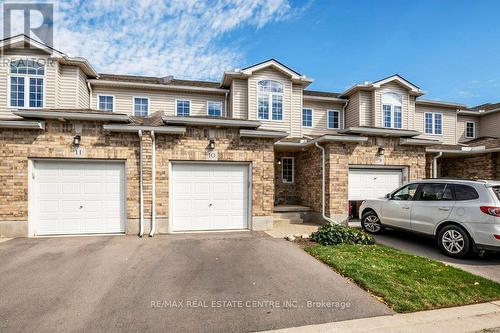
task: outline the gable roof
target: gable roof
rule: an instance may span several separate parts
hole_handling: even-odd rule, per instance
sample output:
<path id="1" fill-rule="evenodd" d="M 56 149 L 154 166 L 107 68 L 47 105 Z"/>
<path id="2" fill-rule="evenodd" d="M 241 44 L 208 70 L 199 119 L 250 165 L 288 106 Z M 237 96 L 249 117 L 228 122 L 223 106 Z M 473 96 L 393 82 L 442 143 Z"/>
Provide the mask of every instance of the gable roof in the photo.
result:
<path id="1" fill-rule="evenodd" d="M 87 60 L 81 57 L 71 57 L 60 51 L 59 51 L 52 47 L 38 41 L 23 34 L 21 34 L 14 36 L 5 38 L 0 41 L 0 49 L 3 49 L 7 47 L 16 48 L 20 49 L 25 48 L 25 45 L 29 45 L 29 47 L 35 48 L 44 52 L 58 59 L 62 64 L 71 65 L 77 66 L 81 68 L 85 74 L 91 77 L 98 77 L 98 74 L 95 70 Z"/>
<path id="2" fill-rule="evenodd" d="M 238 69 L 233 71 L 225 71 L 221 82 L 221 86 L 225 87 L 229 86 L 233 78 L 247 78 L 257 71 L 270 67 L 290 77 L 293 83 L 301 84 L 305 87 L 314 81 L 313 80 L 283 64 L 275 59 L 271 58 L 262 62 L 246 67 L 242 69 Z"/>
<path id="3" fill-rule="evenodd" d="M 424 93 L 419 87 L 404 78 L 398 74 L 395 74 L 373 82 L 366 82 L 363 84 L 356 84 L 345 91 L 339 97 L 346 97 L 360 90 L 374 90 L 378 88 L 387 83 L 395 81 L 409 90 L 412 95 L 419 96 L 423 95 Z"/>

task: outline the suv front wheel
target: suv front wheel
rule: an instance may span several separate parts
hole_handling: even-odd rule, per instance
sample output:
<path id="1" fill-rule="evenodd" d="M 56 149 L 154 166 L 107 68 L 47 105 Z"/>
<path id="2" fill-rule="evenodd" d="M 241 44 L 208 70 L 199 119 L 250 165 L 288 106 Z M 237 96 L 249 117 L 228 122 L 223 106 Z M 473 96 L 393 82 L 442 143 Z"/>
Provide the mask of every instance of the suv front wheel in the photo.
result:
<path id="1" fill-rule="evenodd" d="M 362 216 L 361 223 L 362 229 L 369 233 L 374 234 L 378 234 L 382 232 L 383 230 L 383 226 L 382 226 L 379 218 L 375 212 L 373 211 L 369 211 Z"/>
<path id="2" fill-rule="evenodd" d="M 462 258 L 466 256 L 469 252 L 471 244 L 470 238 L 463 228 L 455 225 L 449 225 L 440 230 L 438 237 L 438 242 L 439 246 L 443 253 L 451 257 L 458 258 Z"/>

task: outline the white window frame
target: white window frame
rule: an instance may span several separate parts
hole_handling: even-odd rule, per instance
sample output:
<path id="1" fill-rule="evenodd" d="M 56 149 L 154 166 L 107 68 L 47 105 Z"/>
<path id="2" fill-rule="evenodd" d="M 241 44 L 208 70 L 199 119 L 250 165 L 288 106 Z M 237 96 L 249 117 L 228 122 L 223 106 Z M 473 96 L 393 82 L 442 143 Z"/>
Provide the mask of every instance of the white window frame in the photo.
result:
<path id="1" fill-rule="evenodd" d="M 116 103 L 116 99 L 114 95 L 108 94 L 98 94 L 96 100 L 97 104 L 96 106 L 96 110 L 102 111 L 105 112 L 111 112 L 109 111 L 100 109 L 100 105 L 99 101 L 101 96 L 104 97 L 112 97 L 113 99 L 113 107 L 111 113 L 115 112 Z"/>
<path id="2" fill-rule="evenodd" d="M 175 100 L 175 115 L 178 116 L 178 101 L 188 101 L 189 103 L 189 110 L 188 115 L 181 115 L 183 116 L 191 116 L 192 104 L 191 100 L 186 98 L 178 98 L 176 99 Z"/>
<path id="3" fill-rule="evenodd" d="M 423 126 L 423 132 L 425 135 L 442 136 L 444 132 L 444 120 L 443 113 L 437 112 L 426 112 L 424 113 Z M 441 116 L 441 133 L 436 133 L 435 119 L 435 115 L 437 115 L 437 114 Z M 426 117 L 429 113 L 431 115 L 432 123 L 431 133 L 426 132 Z"/>
<path id="4" fill-rule="evenodd" d="M 294 178 L 295 166 L 294 157 L 293 157 L 286 156 L 281 158 L 281 174 L 282 182 L 285 184 L 293 184 L 294 182 Z M 284 177 L 284 160 L 291 160 L 292 174 L 292 179 L 291 181 L 287 181 Z"/>
<path id="5" fill-rule="evenodd" d="M 11 74 L 10 67 L 10 63 L 16 61 L 20 60 L 25 61 L 30 60 L 37 61 L 36 59 L 30 58 L 12 58 L 14 59 L 9 59 L 7 67 L 8 75 L 7 100 L 7 104 L 9 108 L 20 109 L 41 109 L 45 108 L 46 102 L 46 86 L 47 82 L 46 78 L 47 68 L 47 63 L 44 64 L 44 75 L 32 74 Z M 29 78 L 34 78 L 43 79 L 42 102 L 42 107 L 29 107 Z M 24 77 L 24 106 L 20 107 L 11 105 L 11 77 Z"/>
<path id="6" fill-rule="evenodd" d="M 261 120 L 277 122 L 283 122 L 285 119 L 285 112 L 284 103 L 285 105 L 284 94 L 285 86 L 283 82 L 273 79 L 264 78 L 257 81 L 257 86 L 256 91 L 257 89 L 256 110 L 256 116 L 257 120 Z M 259 83 L 263 81 L 271 81 L 278 82 L 282 88 L 282 92 L 259 92 Z M 272 99 L 273 95 L 281 96 L 282 106 L 282 119 L 272 119 Z M 268 99 L 269 112 L 268 113 L 268 118 L 259 118 L 259 95 L 267 95 Z"/>
<path id="7" fill-rule="evenodd" d="M 381 127 L 385 128 L 398 129 L 403 129 L 404 127 L 404 119 L 403 114 L 404 116 L 403 105 L 403 97 L 401 94 L 394 92 L 386 92 L 381 94 L 380 99 L 381 97 Z M 401 127 L 395 127 L 395 107 L 400 107 L 401 109 Z M 400 102 L 396 104 L 397 103 L 384 103 L 384 95 L 393 95 L 398 96 L 398 99 L 400 99 Z M 384 106 L 389 106 L 390 108 L 390 112 L 391 118 L 390 125 L 389 127 L 385 125 L 384 108 Z"/>
<path id="8" fill-rule="evenodd" d="M 465 138 L 469 139 L 473 139 L 476 138 L 476 122 L 472 121 L 466 121 L 465 126 Z M 468 136 L 468 124 L 472 124 L 473 126 L 473 136 Z"/>
<path id="9" fill-rule="evenodd" d="M 307 128 L 312 128 L 314 124 L 314 109 L 312 108 L 307 107 L 303 107 L 302 109 L 301 116 L 301 123 L 302 127 Z M 303 120 L 304 110 L 310 110 L 311 112 L 311 126 L 305 126 Z"/>
<path id="10" fill-rule="evenodd" d="M 219 117 L 222 117 L 223 115 L 223 109 L 222 102 L 220 101 L 212 101 L 208 100 L 206 105 L 207 107 L 207 116 L 213 117 L 217 117 L 218 116 L 210 115 L 209 112 L 209 107 L 210 103 L 217 104 L 220 106 L 220 113 Z"/>
<path id="11" fill-rule="evenodd" d="M 147 114 L 144 116 L 148 116 L 150 113 L 150 101 L 149 97 L 143 96 L 133 96 L 132 101 L 132 113 L 135 117 L 136 116 L 135 111 L 135 100 L 138 99 L 146 99 L 147 101 Z M 114 107 L 114 102 L 113 105 Z"/>
<path id="12" fill-rule="evenodd" d="M 340 110 L 328 109 L 327 112 L 327 120 L 326 118 L 327 128 L 330 129 L 342 129 L 343 125 L 343 119 L 342 114 Z M 338 115 L 338 127 L 330 127 L 329 121 L 329 117 L 330 113 L 337 113 Z"/>

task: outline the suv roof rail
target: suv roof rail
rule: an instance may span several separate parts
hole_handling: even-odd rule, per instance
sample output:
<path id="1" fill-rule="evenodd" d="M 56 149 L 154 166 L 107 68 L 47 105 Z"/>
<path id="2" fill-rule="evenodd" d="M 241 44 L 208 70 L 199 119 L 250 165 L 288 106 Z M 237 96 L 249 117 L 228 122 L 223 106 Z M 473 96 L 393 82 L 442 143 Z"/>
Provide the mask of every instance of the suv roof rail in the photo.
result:
<path id="1" fill-rule="evenodd" d="M 499 182 L 499 180 L 489 179 L 480 179 L 468 178 L 448 177 L 440 177 L 438 178 L 424 178 L 421 180 L 427 181 L 427 180 L 431 181 L 436 180 L 454 181 L 469 181 L 485 183 L 498 182 Z"/>

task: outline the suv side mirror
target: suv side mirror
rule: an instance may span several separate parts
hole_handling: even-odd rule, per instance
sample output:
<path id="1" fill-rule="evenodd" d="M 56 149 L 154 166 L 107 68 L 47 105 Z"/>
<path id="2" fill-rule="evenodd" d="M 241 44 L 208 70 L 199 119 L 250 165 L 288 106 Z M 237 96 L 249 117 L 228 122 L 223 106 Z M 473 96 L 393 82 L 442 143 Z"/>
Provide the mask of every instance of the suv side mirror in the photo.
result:
<path id="1" fill-rule="evenodd" d="M 385 198 L 390 200 L 391 198 L 391 193 L 387 193 L 385 196 Z"/>

